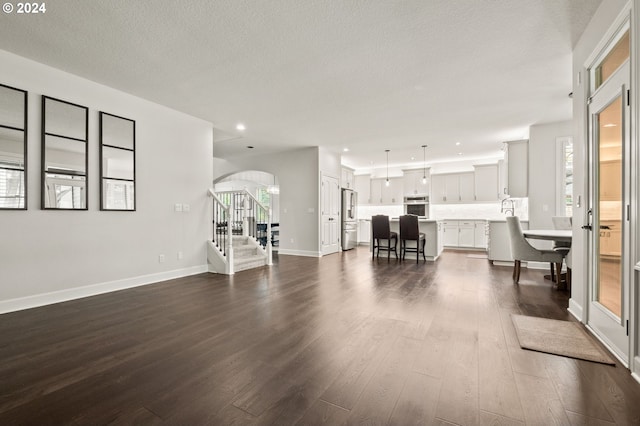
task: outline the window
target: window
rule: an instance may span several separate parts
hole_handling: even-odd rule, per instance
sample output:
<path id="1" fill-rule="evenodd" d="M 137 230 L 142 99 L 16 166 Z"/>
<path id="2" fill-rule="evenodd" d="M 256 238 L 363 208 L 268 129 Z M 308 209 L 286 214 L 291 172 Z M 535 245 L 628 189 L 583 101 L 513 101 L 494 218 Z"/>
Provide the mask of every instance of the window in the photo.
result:
<path id="1" fill-rule="evenodd" d="M 562 137 L 556 139 L 557 149 L 557 172 L 560 179 L 557 179 L 558 185 L 556 189 L 557 197 L 557 206 L 556 211 L 557 215 L 571 217 L 573 204 L 573 145 L 571 137 Z"/>
<path id="2" fill-rule="evenodd" d="M 629 31 L 628 29 L 626 32 L 622 33 L 620 38 L 606 54 L 597 66 L 592 69 L 592 83 L 593 81 L 592 93 L 608 80 L 615 72 L 630 56 Z"/>

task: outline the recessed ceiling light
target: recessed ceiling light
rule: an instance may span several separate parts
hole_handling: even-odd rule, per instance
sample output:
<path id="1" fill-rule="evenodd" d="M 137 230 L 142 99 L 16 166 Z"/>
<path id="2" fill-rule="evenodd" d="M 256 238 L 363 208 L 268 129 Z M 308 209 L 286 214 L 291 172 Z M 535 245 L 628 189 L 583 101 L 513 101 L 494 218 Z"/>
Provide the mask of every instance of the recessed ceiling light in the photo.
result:
<path id="1" fill-rule="evenodd" d="M 246 126 L 242 123 L 238 123 L 236 126 L 236 130 L 241 131 L 242 131 L 246 130 Z"/>
<path id="2" fill-rule="evenodd" d="M 455 145 L 458 146 L 461 144 L 460 142 L 456 142 Z"/>
<path id="3" fill-rule="evenodd" d="M 603 127 L 608 128 L 612 127 L 616 127 L 617 125 L 613 123 L 607 123 L 609 124 L 604 124 Z"/>
<path id="4" fill-rule="evenodd" d="M 464 154 L 461 152 L 458 153 L 459 157 L 460 156 Z"/>
<path id="5" fill-rule="evenodd" d="M 345 152 L 349 152 L 349 148 L 344 148 L 343 151 Z"/>
<path id="6" fill-rule="evenodd" d="M 415 160 L 415 156 L 414 158 L 412 155 L 411 160 Z"/>

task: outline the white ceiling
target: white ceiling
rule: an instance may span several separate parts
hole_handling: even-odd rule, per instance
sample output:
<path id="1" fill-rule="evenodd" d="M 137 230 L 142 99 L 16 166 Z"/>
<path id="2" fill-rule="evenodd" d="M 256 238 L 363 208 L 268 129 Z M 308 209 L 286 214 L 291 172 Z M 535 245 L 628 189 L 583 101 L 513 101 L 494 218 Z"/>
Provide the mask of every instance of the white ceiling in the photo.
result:
<path id="1" fill-rule="evenodd" d="M 571 119 L 571 50 L 601 0 L 162 0 L 137 1 L 125 0 L 58 0 L 46 3 L 46 14 L 23 16 L 2 14 L 0 21 L 0 48 L 211 121 L 225 136 L 214 145 L 214 155 L 224 157 L 245 154 L 247 145 L 255 146 L 252 154 L 301 146 L 325 146 L 351 150 L 343 155 L 343 163 L 359 169 L 386 163 L 384 149 L 390 149 L 390 165 L 422 165 L 422 144 L 428 144 L 427 163 L 494 156 L 504 141 L 527 137 L 529 125 Z M 235 138 L 238 121 L 248 126 L 241 138 Z"/>

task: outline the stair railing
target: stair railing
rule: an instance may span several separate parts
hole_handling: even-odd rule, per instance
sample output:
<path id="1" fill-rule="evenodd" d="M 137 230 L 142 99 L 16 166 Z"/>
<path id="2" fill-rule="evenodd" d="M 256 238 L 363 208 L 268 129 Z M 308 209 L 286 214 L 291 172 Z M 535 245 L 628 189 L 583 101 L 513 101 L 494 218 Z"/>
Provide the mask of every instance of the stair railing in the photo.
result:
<path id="1" fill-rule="evenodd" d="M 213 201 L 213 235 L 212 242 L 218 249 L 226 259 L 229 270 L 233 273 L 233 248 L 232 241 L 233 229 L 232 222 L 231 205 L 224 200 L 225 196 L 221 198 L 210 188 L 208 192 Z"/>
<path id="2" fill-rule="evenodd" d="M 272 214 L 271 209 L 258 201 L 251 193 L 246 190 L 239 191 L 223 191 L 216 193 L 219 201 L 228 208 L 228 217 L 230 220 L 231 235 L 241 235 L 252 238 L 260 244 L 265 251 L 267 258 L 267 264 L 272 266 Z"/>

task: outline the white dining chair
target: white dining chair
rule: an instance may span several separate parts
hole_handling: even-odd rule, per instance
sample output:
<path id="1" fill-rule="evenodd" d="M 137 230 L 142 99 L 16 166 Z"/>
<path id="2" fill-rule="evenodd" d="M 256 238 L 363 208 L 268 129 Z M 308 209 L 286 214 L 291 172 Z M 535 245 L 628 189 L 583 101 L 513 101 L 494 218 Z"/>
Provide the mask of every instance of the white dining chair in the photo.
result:
<path id="1" fill-rule="evenodd" d="M 528 242 L 524 236 L 518 216 L 507 216 L 506 219 L 510 238 L 511 250 L 514 261 L 513 279 L 517 283 L 519 282 L 521 265 L 522 261 L 550 262 L 552 275 L 553 277 L 553 269 L 555 265 L 557 281 L 559 284 L 561 273 L 564 255 L 554 250 L 543 250 L 535 248 Z"/>

